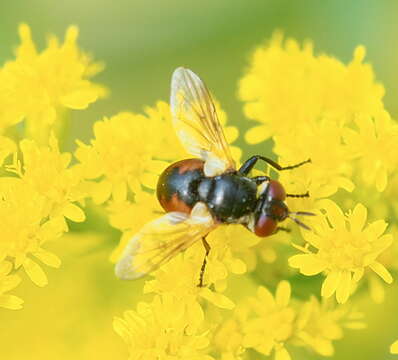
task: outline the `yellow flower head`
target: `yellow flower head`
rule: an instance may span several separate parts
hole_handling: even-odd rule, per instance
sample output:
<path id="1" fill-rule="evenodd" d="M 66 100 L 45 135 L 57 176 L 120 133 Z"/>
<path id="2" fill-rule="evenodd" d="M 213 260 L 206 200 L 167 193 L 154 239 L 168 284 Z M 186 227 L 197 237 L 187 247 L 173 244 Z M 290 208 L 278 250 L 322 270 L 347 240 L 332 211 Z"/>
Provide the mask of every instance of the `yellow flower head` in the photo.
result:
<path id="1" fill-rule="evenodd" d="M 352 62 L 346 65 L 331 56 L 323 55 L 314 55 L 312 42 L 306 42 L 302 47 L 293 39 L 284 40 L 282 34 L 276 33 L 267 45 L 256 50 L 247 73 L 240 83 L 240 96 L 246 103 L 244 110 L 248 117 L 263 123 L 251 129 L 246 135 L 248 143 L 258 143 L 272 136 L 292 133 L 304 123 L 311 123 L 323 118 L 333 120 L 340 124 L 351 122 L 357 113 L 372 115 L 383 109 L 382 98 L 384 94 L 384 90 L 382 86 L 374 81 L 374 75 L 371 66 L 363 63 L 365 49 L 360 46 L 355 50 Z"/>
<path id="2" fill-rule="evenodd" d="M 270 355 L 273 350 L 275 353 L 275 358 L 279 360 L 289 360 L 290 356 L 284 345 L 293 335 L 296 312 L 289 304 L 290 300 L 291 290 L 290 284 L 286 281 L 281 281 L 278 286 L 274 297 L 269 290 L 261 286 L 259 287 L 257 297 L 250 299 L 250 307 L 255 314 L 254 318 L 248 320 L 243 329 L 245 334 L 243 341 L 243 345 L 248 348 L 253 348 L 265 355 Z"/>
<path id="3" fill-rule="evenodd" d="M 379 255 L 392 244 L 392 236 L 388 234 L 383 234 L 388 224 L 383 220 L 376 221 L 366 226 L 367 210 L 362 204 L 358 204 L 351 213 L 345 216 L 339 207 L 330 200 L 322 200 L 321 205 L 326 211 L 326 216 L 321 218 L 314 226 L 314 232 L 306 231 L 303 236 L 309 245 L 302 249 L 306 254 L 295 255 L 289 259 L 290 266 L 300 269 L 301 274 L 310 276 L 325 271 L 327 276 L 322 285 L 322 296 L 329 297 L 335 293 L 338 302 L 343 303 L 347 300 L 354 288 L 355 283 L 361 279 L 366 269 L 371 269 L 381 277 L 386 283 L 392 283 L 392 278 L 389 272 L 378 260 Z"/>
<path id="4" fill-rule="evenodd" d="M 114 329 L 123 339 L 127 343 L 130 355 L 130 359 L 161 360 L 167 360 L 171 359 L 180 360 L 212 360 L 214 357 L 207 355 L 209 343 L 206 331 L 201 331 L 197 328 L 193 328 L 187 316 L 187 306 L 184 302 L 178 301 L 170 295 L 165 295 L 161 297 L 157 296 L 152 303 L 139 303 L 136 311 L 126 311 L 123 318 L 114 318 Z"/>
<path id="5" fill-rule="evenodd" d="M 103 87 L 89 81 L 88 79 L 103 69 L 102 64 L 92 62 L 89 56 L 79 50 L 76 44 L 78 33 L 77 27 L 72 26 L 67 30 L 64 43 L 60 44 L 55 36 L 50 36 L 47 47 L 43 52 L 38 52 L 32 40 L 30 29 L 25 23 L 19 26 L 19 33 L 22 43 L 17 47 L 15 60 L 7 62 L 0 72 L 0 130 L 26 118 L 28 135 L 32 136 L 38 140 L 45 141 L 48 134 L 45 130 L 56 121 L 64 109 L 85 109 L 91 103 L 104 96 L 106 91 Z"/>
<path id="6" fill-rule="evenodd" d="M 99 182 L 92 184 L 91 195 L 96 203 L 105 202 L 111 195 L 114 200 L 119 202 L 125 200 L 129 189 L 134 193 L 140 192 L 142 185 L 149 188 L 154 189 L 159 175 L 169 164 L 165 160 L 176 159 L 179 155 L 184 153 L 173 131 L 167 104 L 159 103 L 155 109 L 147 109 L 147 116 L 129 113 L 122 113 L 95 123 L 94 128 L 95 139 L 88 145 L 78 142 L 79 147 L 76 152 L 76 156 L 80 162 L 85 177 L 89 179 L 100 178 Z"/>
<path id="7" fill-rule="evenodd" d="M 396 122 L 392 120 L 388 113 L 384 111 L 372 118 L 368 116 L 359 116 L 354 120 L 357 126 L 357 130 L 348 128 L 344 130 L 344 139 L 350 152 L 356 157 L 360 159 L 358 166 L 363 183 L 368 186 L 375 186 L 380 193 L 385 190 L 388 180 L 388 175 L 395 173 L 398 163 L 398 126 Z"/>
<path id="8" fill-rule="evenodd" d="M 84 199 L 83 187 L 81 183 L 82 179 L 77 167 L 70 167 L 71 153 L 60 153 L 57 139 L 51 135 L 49 142 L 49 146 L 39 147 L 34 141 L 25 139 L 20 142 L 20 148 L 22 155 L 23 165 L 21 170 L 19 161 L 8 167 L 9 170 L 17 173 L 23 181 L 38 193 L 46 198 L 50 218 L 60 218 L 60 222 L 66 217 L 73 221 L 80 222 L 85 220 L 85 216 L 83 210 L 72 202 Z"/>
<path id="9" fill-rule="evenodd" d="M 26 273 L 37 286 L 45 286 L 48 282 L 46 275 L 39 264 L 33 260 L 34 258 L 49 266 L 56 267 L 60 267 L 60 260 L 53 254 L 43 249 L 42 246 L 46 241 L 59 238 L 63 231 L 65 231 L 64 223 L 58 219 L 49 219 L 49 209 L 48 204 L 44 196 L 38 193 L 30 186 L 18 178 L 10 178 L 2 177 L 0 183 L 0 217 L 2 220 L 2 225 L 0 228 L 0 259 L 9 258 L 13 261 L 14 268 L 17 269 L 22 265 Z"/>
<path id="10" fill-rule="evenodd" d="M 297 320 L 296 337 L 306 346 L 312 349 L 323 356 L 330 356 L 334 355 L 334 347 L 332 341 L 343 338 L 343 328 L 357 329 L 361 329 L 366 326 L 362 321 L 362 314 L 354 311 L 345 306 L 334 307 L 331 301 L 323 301 L 321 304 L 316 297 L 312 296 L 310 300 L 301 305 Z"/>

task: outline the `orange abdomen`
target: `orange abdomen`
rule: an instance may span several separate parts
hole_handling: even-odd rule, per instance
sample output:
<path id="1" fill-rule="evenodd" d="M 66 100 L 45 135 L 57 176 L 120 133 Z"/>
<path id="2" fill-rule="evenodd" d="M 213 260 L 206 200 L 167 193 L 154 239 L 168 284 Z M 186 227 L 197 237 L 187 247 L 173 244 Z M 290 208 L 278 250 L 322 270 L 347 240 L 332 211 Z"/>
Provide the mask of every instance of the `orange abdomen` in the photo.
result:
<path id="1" fill-rule="evenodd" d="M 163 171 L 159 178 L 157 186 L 157 196 L 160 203 L 166 212 L 176 211 L 190 214 L 193 207 L 199 199 L 197 189 L 200 182 L 204 177 L 203 169 L 204 165 L 204 161 L 197 159 L 185 159 L 171 165 Z"/>

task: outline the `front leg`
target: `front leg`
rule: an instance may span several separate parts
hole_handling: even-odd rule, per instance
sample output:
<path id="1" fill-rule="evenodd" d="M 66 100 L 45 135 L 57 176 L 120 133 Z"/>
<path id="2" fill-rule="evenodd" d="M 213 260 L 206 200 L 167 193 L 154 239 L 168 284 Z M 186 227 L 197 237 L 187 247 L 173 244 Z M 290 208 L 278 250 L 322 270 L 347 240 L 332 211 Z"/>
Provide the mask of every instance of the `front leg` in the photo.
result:
<path id="1" fill-rule="evenodd" d="M 290 170 L 311 162 L 311 158 L 304 161 L 294 165 L 283 167 L 276 162 L 268 158 L 264 157 L 260 155 L 255 155 L 250 158 L 243 164 L 239 170 L 239 174 L 240 173 L 245 176 L 251 171 L 259 159 L 264 161 L 279 171 L 288 170 Z"/>

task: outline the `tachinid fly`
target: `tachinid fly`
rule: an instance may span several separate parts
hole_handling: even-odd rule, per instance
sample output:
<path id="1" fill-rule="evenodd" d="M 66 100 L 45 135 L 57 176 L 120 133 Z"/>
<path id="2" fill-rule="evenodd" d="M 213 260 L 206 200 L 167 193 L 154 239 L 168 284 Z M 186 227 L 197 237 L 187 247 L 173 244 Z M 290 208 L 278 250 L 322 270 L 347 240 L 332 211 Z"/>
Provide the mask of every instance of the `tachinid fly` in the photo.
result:
<path id="1" fill-rule="evenodd" d="M 170 103 L 174 128 L 183 146 L 195 158 L 178 161 L 166 168 L 159 178 L 157 189 L 157 198 L 167 214 L 147 224 L 129 241 L 115 269 L 116 275 L 122 279 L 135 279 L 153 271 L 198 241 L 202 241 L 205 249 L 205 256 L 200 272 L 198 286 L 202 286 L 207 256 L 211 248 L 205 238 L 216 227 L 225 224 L 241 224 L 258 236 L 265 237 L 273 234 L 280 230 L 288 230 L 277 225 L 288 217 L 307 230 L 306 225 L 296 218 L 297 215 L 315 215 L 309 212 L 290 212 L 285 202 L 286 197 L 308 197 L 309 193 L 301 194 L 286 194 L 284 187 L 277 181 L 267 176 L 249 177 L 250 173 L 258 160 L 264 161 L 279 171 L 294 169 L 311 161 L 307 160 L 292 166 L 283 167 L 270 159 L 259 155 L 252 156 L 237 170 L 235 166 L 209 91 L 202 80 L 190 70 L 180 67 L 172 75 Z"/>

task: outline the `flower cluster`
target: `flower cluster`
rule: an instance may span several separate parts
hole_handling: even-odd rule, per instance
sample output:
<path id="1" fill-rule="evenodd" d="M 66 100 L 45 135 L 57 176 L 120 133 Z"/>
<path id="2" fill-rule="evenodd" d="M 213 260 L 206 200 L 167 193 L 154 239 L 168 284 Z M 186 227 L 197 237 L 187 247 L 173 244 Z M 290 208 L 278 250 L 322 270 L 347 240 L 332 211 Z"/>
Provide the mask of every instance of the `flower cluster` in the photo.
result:
<path id="1" fill-rule="evenodd" d="M 101 97 L 105 95 L 105 88 L 87 80 L 102 70 L 103 65 L 99 63 L 93 63 L 89 56 L 79 50 L 76 44 L 78 29 L 72 25 L 67 31 L 64 44 L 60 45 L 58 40 L 54 35 L 49 38 L 47 47 L 43 52 L 38 52 L 31 36 L 30 28 L 23 23 L 19 28 L 21 43 L 16 50 L 16 59 L 5 63 L 0 72 L 0 131 L 25 119 L 26 135 L 42 143 L 46 142 L 51 128 L 61 129 L 62 125 L 61 119 L 66 109 L 84 109 Z"/>
<path id="2" fill-rule="evenodd" d="M 289 258 L 289 265 L 307 276 L 322 273 L 326 275 L 320 293 L 325 299 L 336 293 L 337 303 L 344 303 L 359 287 L 360 280 L 364 278 L 374 282 L 373 272 L 387 283 L 392 283 L 392 277 L 387 268 L 393 268 L 393 263 L 383 264 L 383 257 L 393 242 L 392 234 L 384 234 L 388 224 L 382 219 L 366 225 L 368 203 L 361 204 L 361 189 L 374 187 L 377 192 L 384 191 L 398 159 L 398 147 L 396 126 L 385 110 L 382 101 L 384 90 L 380 84 L 375 83 L 372 68 L 363 62 L 366 50 L 361 46 L 355 50 L 353 59 L 347 66 L 330 56 L 314 54 L 312 44 L 308 43 L 302 48 L 293 40 L 284 41 L 281 35 L 277 33 L 266 47 L 258 49 L 254 55 L 251 66 L 240 84 L 240 95 L 245 102 L 246 115 L 262 124 L 247 131 L 246 140 L 250 143 L 258 143 L 273 138 L 274 151 L 282 164 L 294 164 L 310 158 L 312 163 L 289 172 L 282 172 L 279 178 L 290 194 L 310 192 L 311 198 L 288 199 L 291 209 L 314 211 L 317 215 L 308 222 L 313 231 L 302 231 L 302 239 L 295 233 L 294 248 L 305 253 L 294 255 L 288 241 L 281 241 L 278 245 L 283 260 Z M 263 286 L 258 287 L 258 296 L 245 301 L 233 301 L 234 289 L 228 283 L 235 280 L 232 274 L 259 279 L 263 278 L 256 269 L 256 251 L 269 263 L 275 261 L 275 242 L 261 241 L 242 228 L 230 226 L 215 230 L 208 238 L 211 248 L 205 278 L 208 288 L 202 289 L 196 287 L 200 267 L 205 252 L 199 242 L 160 268 L 144 286 L 144 293 L 155 293 L 159 296 L 175 296 L 187 310 L 187 317 L 207 330 L 206 334 L 211 344 L 206 353 L 226 359 L 244 359 L 250 347 L 265 355 L 274 354 L 275 359 L 285 360 L 291 357 L 285 345 L 305 347 L 326 357 L 334 354 L 332 342 L 343 337 L 342 327 L 358 329 L 365 327 L 360 315 L 347 306 L 334 305 L 332 300 L 319 301 L 312 295 L 308 301 L 290 300 L 291 290 L 289 283 L 281 281 L 274 296 Z M 344 192 L 359 203 L 351 211 L 341 210 L 338 204 Z M 156 212 L 152 203 L 140 206 L 141 212 L 136 218 L 147 217 Z M 110 216 L 113 223 L 118 219 L 119 228 L 126 231 L 128 222 L 115 213 Z M 136 202 L 128 206 L 131 217 L 136 206 Z M 233 311 L 234 317 L 223 314 L 221 310 Z M 128 341 L 136 341 L 138 335 L 130 334 Z M 126 206 L 112 204 L 110 208 L 115 209 Z M 130 348 L 130 354 L 133 358 L 137 352 Z M 137 189 L 130 185 L 130 190 L 137 194 Z M 142 180 L 141 186 L 152 188 Z M 289 272 L 283 269 L 284 276 L 289 276 Z"/>
<path id="3" fill-rule="evenodd" d="M 262 240 L 241 225 L 221 225 L 206 237 L 210 248 L 202 287 L 197 287 L 206 249 L 199 240 L 185 250 L 167 255 L 145 280 L 142 291 L 147 299 L 114 320 L 114 330 L 127 343 L 130 359 L 200 359 L 245 360 L 255 356 L 272 356 L 277 360 L 290 360 L 298 347 L 325 356 L 334 356 L 334 340 L 344 338 L 343 329 L 363 329 L 362 313 L 355 311 L 356 299 L 366 294 L 366 281 L 372 298 L 379 303 L 384 299 L 384 283 L 390 284 L 398 267 L 397 243 L 392 239 L 398 228 L 387 223 L 398 214 L 397 176 L 393 173 L 398 165 L 398 126 L 385 109 L 383 103 L 384 87 L 375 81 L 372 67 L 364 62 L 365 50 L 362 46 L 356 48 L 352 59 L 347 65 L 329 55 L 317 55 L 309 41 L 302 46 L 277 32 L 266 45 L 257 49 L 238 88 L 246 116 L 258 123 L 244 135 L 250 145 L 273 140 L 273 150 L 282 166 L 312 160 L 291 171 L 280 171 L 279 180 L 290 194 L 303 194 L 309 191 L 310 197 L 287 197 L 291 217 L 310 211 L 317 215 L 306 218 L 306 224 L 312 229 L 279 234 Z M 0 70 L 0 308 L 19 309 L 24 301 L 11 293 L 20 283 L 24 272 L 39 287 L 49 282 L 41 264 L 58 268 L 62 260 L 48 249 L 51 241 L 63 242 L 62 236 L 78 221 L 86 230 L 96 231 L 86 219 L 92 210 L 99 210 L 108 223 L 119 232 L 120 242 L 109 256 L 112 263 L 117 262 L 130 239 L 147 223 L 164 214 L 154 194 L 159 175 L 171 163 L 188 157 L 173 129 L 169 105 L 161 100 L 141 113 L 124 112 L 96 121 L 93 127 L 93 137 L 87 144 L 77 139 L 74 154 L 63 151 L 62 143 L 68 111 L 84 109 L 107 93 L 105 88 L 88 80 L 104 68 L 77 47 L 77 27 L 69 27 L 63 45 L 54 37 L 50 37 L 46 49 L 40 52 L 35 48 L 28 25 L 21 25 L 19 30 L 21 41 L 14 60 L 7 61 Z M 229 144 L 240 136 L 237 127 L 231 126 L 217 101 L 217 111 Z M 232 156 L 239 164 L 242 150 L 231 144 Z M 391 344 L 391 352 L 396 353 L 398 344 Z M 300 286 L 310 277 L 311 285 Z M 71 237 L 79 238 L 79 233 L 72 231 Z M 114 246 L 107 238 L 108 249 Z"/>
<path id="4" fill-rule="evenodd" d="M 78 49 L 76 42 L 78 31 L 76 27 L 69 27 L 64 44 L 60 45 L 54 36 L 50 37 L 47 48 L 43 52 L 38 52 L 31 38 L 30 28 L 26 25 L 21 25 L 19 30 L 21 42 L 16 51 L 16 58 L 7 62 L 0 69 L 0 132 L 5 135 L 0 136 L 0 164 L 1 168 L 0 187 L 0 211 L 2 224 L 0 228 L 1 306 L 12 309 L 21 308 L 22 300 L 15 296 L 3 293 L 15 288 L 21 279 L 17 273 L 23 269 L 31 280 L 38 286 L 44 286 L 49 282 L 41 264 L 58 268 L 61 263 L 60 259 L 46 248 L 47 243 L 60 238 L 68 229 L 67 219 L 77 222 L 85 221 L 84 211 L 75 203 L 83 201 L 86 196 L 85 183 L 77 166 L 71 166 L 71 154 L 60 151 L 56 134 L 61 134 L 63 125 L 65 112 L 69 109 L 83 109 L 105 94 L 104 88 L 87 80 L 102 68 L 101 64 L 92 63 L 89 57 Z M 12 127 L 22 121 L 26 122 L 24 127 Z"/>

